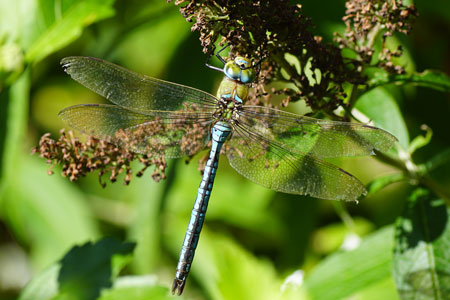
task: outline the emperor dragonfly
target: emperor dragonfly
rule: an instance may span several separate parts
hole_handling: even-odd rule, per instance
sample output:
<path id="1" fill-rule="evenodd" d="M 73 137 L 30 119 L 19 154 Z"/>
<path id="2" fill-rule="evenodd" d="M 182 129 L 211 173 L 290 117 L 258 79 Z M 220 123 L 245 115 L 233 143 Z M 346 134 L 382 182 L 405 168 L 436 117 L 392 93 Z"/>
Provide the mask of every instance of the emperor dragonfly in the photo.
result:
<path id="1" fill-rule="evenodd" d="M 320 159 L 325 158 L 374 154 L 374 150 L 387 151 L 396 142 L 396 138 L 384 130 L 363 124 L 322 120 L 286 112 L 268 107 L 245 105 L 249 87 L 257 75 L 256 68 L 260 62 L 254 63 L 248 58 L 238 56 L 233 60 L 226 61 L 219 55 L 220 51 L 216 55 L 224 64 L 224 69 L 206 65 L 225 74 L 216 96 L 197 89 L 141 75 L 100 59 L 88 57 L 66 57 L 61 62 L 63 68 L 73 79 L 106 98 L 114 104 L 85 104 L 68 107 L 60 112 L 59 116 L 73 127 L 81 131 L 127 147 L 136 152 L 151 155 L 162 155 L 171 158 L 193 155 L 209 146 L 210 150 L 183 244 L 171 293 L 181 294 L 193 261 L 213 185 L 221 151 L 225 152 L 232 167 L 245 177 L 265 187 L 281 192 L 337 200 L 355 200 L 366 193 L 364 185 L 348 172 Z"/>

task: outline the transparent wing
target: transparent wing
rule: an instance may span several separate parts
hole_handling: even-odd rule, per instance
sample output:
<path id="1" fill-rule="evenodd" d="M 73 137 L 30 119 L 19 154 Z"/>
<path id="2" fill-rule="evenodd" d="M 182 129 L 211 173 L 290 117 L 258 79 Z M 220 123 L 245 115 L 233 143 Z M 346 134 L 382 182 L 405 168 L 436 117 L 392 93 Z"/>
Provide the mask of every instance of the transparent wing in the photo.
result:
<path id="1" fill-rule="evenodd" d="M 258 106 L 243 106 L 238 122 L 252 131 L 268 140 L 275 141 L 285 147 L 301 153 L 308 153 L 314 156 L 322 158 L 369 155 L 374 154 L 374 149 L 381 151 L 386 151 L 390 149 L 397 140 L 393 135 L 379 128 L 357 123 L 339 122 L 317 119 L 286 112 L 271 108 Z"/>
<path id="2" fill-rule="evenodd" d="M 101 138 L 128 148 L 132 151 L 154 156 L 160 154 L 173 158 L 193 154 L 205 148 L 209 138 L 210 132 L 211 116 L 205 113 L 187 112 L 159 112 L 156 116 L 134 112 L 115 105 L 85 104 L 66 108 L 60 112 L 59 116 L 71 126 L 81 132 Z"/>
<path id="3" fill-rule="evenodd" d="M 212 95 L 197 89 L 153 78 L 133 72 L 124 68 L 106 61 L 97 58 L 87 57 L 68 57 L 61 60 L 61 64 L 66 72 L 75 80 L 95 92 L 103 96 L 113 103 L 131 110 L 143 113 L 149 113 L 153 111 L 173 111 L 191 109 L 191 105 L 195 105 L 197 111 L 213 111 L 217 106 L 217 99 Z"/>
<path id="4" fill-rule="evenodd" d="M 233 136 L 226 144 L 225 149 L 231 166 L 245 177 L 263 186 L 280 192 L 303 195 L 326 199 L 351 201 L 366 193 L 364 185 L 355 177 L 343 170 L 329 163 L 323 161 L 311 155 L 287 149 L 277 142 L 269 140 L 263 136 L 251 131 L 247 127 L 237 124 L 234 128 Z"/>

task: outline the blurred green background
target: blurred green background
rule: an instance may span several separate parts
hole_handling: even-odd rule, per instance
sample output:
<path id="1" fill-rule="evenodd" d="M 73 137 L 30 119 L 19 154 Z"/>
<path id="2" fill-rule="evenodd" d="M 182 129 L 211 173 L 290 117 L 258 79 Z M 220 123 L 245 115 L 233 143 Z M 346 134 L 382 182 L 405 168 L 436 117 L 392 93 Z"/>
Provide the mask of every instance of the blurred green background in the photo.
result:
<path id="1" fill-rule="evenodd" d="M 206 57 L 201 50 L 198 32 L 193 32 L 174 4 L 160 1 L 65 1 L 0 0 L 0 60 L 2 84 L 0 88 L 0 154 L 3 158 L 1 163 L 0 224 L 0 299 L 16 299 L 28 281 L 60 259 L 71 247 L 108 236 L 137 243 L 133 254 L 120 274 L 139 281 L 140 286 L 171 287 L 181 245 L 201 177 L 197 167 L 198 155 L 187 165 L 184 159 L 168 161 L 167 180 L 155 184 L 148 171 L 142 178 L 134 177 L 128 187 L 120 180 L 101 189 L 95 173 L 75 183 L 60 176 L 56 166 L 54 176 L 48 176 L 45 160 L 29 154 L 43 133 L 50 132 L 54 138 L 65 125 L 57 116 L 60 110 L 73 104 L 106 102 L 102 98 L 77 83 L 64 73 L 59 64 L 62 57 L 82 55 L 102 58 L 147 75 L 191 86 L 214 94 L 222 78 L 221 74 L 204 66 Z M 351 296 L 355 299 L 398 299 L 391 272 L 392 224 L 400 214 L 413 187 L 406 182 L 395 183 L 355 204 L 345 204 L 352 216 L 349 221 L 334 202 L 272 192 L 249 181 L 232 169 L 224 156 L 220 164 L 204 228 L 184 297 L 189 299 L 300 299 L 305 296 L 303 290 L 290 283 L 280 292 L 283 281 L 297 270 L 303 270 L 313 299 L 335 299 Z M 419 71 L 432 68 L 450 73 L 450 2 L 446 0 L 429 1 L 419 0 L 416 4 L 420 15 L 410 36 L 397 37 L 405 49 L 407 67 Z M 411 138 L 423 133 L 419 127 L 426 123 L 434 132 L 431 144 L 415 153 L 415 161 L 422 162 L 450 145 L 449 114 L 450 95 L 429 89 L 407 86 L 388 90 L 400 109 Z M 312 18 L 316 32 L 330 42 L 334 31 L 343 32 L 344 1 L 302 1 L 304 13 Z M 342 160 L 337 163 L 366 183 L 377 177 L 396 172 L 393 168 L 369 157 Z M 340 246 L 366 236 L 363 249 L 345 257 Z M 442 184 L 450 186 L 450 168 L 448 164 L 434 171 Z M 167 289 L 163 289 L 147 299 L 166 299 Z M 290 111 L 303 113 L 303 104 L 297 102 L 289 107 Z M 122 299 L 141 299 L 126 293 Z M 63 11 L 68 20 L 66 25 L 58 11 Z"/>

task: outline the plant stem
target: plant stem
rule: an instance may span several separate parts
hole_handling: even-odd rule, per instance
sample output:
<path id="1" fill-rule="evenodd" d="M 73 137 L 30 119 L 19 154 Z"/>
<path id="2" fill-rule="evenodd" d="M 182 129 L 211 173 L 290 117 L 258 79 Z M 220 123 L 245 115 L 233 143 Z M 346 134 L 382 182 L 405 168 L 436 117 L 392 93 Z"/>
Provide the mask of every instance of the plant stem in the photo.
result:
<path id="1" fill-rule="evenodd" d="M 345 110 L 345 119 L 348 120 L 349 120 L 351 115 L 351 111 L 353 106 L 356 101 L 357 97 L 357 90 L 359 85 L 357 84 L 353 84 L 347 107 Z"/>
<path id="2" fill-rule="evenodd" d="M 353 220 L 353 219 L 348 211 L 347 207 L 340 201 L 332 201 L 333 206 L 336 212 L 348 229 L 354 233 L 356 233 L 355 230 L 355 224 Z"/>
<path id="3" fill-rule="evenodd" d="M 412 179 L 417 181 L 428 188 L 436 194 L 444 199 L 449 206 L 450 204 L 450 192 L 444 187 L 437 183 L 428 176 L 426 175 L 421 175 L 417 173 L 413 173 L 406 167 L 405 163 L 398 159 L 393 158 L 379 151 L 375 151 L 376 153 L 375 158 L 404 172 L 408 178 Z"/>
<path id="4" fill-rule="evenodd" d="M 419 182 L 431 190 L 437 195 L 443 199 L 447 204 L 449 207 L 450 205 L 450 192 L 447 190 L 442 186 L 434 181 L 428 176 L 422 176 L 419 178 Z"/>
<path id="5" fill-rule="evenodd" d="M 7 122 L 6 126 L 7 128 L 4 147 L 4 152 L 2 158 L 2 163 L 0 189 L 0 201 L 5 201 L 4 197 L 5 193 L 9 187 L 14 186 L 14 181 L 17 180 L 21 162 L 21 157 L 24 152 L 22 148 L 28 120 L 29 99 L 30 79 L 30 70 L 28 67 L 10 88 L 9 92 Z"/>
<path id="6" fill-rule="evenodd" d="M 381 30 L 380 25 L 381 24 L 376 24 L 378 25 L 374 26 L 370 33 L 368 34 L 368 38 L 367 47 L 369 48 L 373 48 L 374 45 L 377 37 Z"/>

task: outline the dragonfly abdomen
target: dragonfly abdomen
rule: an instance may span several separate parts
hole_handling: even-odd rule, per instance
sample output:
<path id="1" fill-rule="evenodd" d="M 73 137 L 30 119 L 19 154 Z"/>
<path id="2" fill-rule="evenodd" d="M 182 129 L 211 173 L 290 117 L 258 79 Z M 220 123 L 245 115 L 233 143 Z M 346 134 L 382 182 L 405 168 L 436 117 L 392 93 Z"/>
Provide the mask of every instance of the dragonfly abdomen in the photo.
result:
<path id="1" fill-rule="evenodd" d="M 212 137 L 212 144 L 208 159 L 205 167 L 202 179 L 198 191 L 197 197 L 193 208 L 178 262 L 176 275 L 172 287 L 172 293 L 177 293 L 179 296 L 182 292 L 193 260 L 205 217 L 206 212 L 214 181 L 218 165 L 219 156 L 221 148 L 231 132 L 231 126 L 224 122 L 217 122 L 213 127 L 211 131 Z"/>

